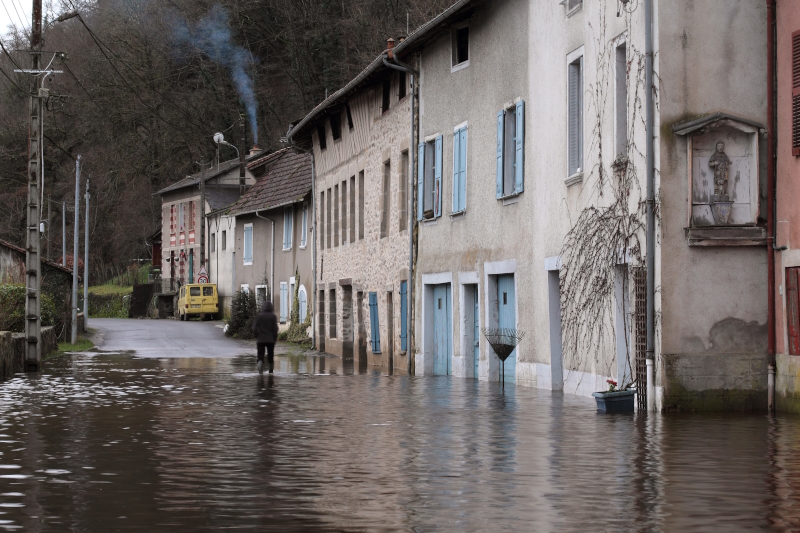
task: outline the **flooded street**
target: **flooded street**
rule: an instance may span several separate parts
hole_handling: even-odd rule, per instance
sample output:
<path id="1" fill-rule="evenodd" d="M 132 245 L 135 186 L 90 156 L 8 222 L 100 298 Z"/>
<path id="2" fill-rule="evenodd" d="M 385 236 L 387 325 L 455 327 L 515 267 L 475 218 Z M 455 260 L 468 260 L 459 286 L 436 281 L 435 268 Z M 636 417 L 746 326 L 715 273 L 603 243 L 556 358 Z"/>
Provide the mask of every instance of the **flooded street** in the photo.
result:
<path id="1" fill-rule="evenodd" d="M 496 384 L 455 378 L 390 376 L 369 373 L 345 375 L 340 359 L 298 355 L 278 356 L 275 376 L 254 374 L 254 357 L 178 359 L 138 358 L 120 354 L 62 356 L 49 360 L 42 375 L 20 375 L 0 386 L 0 527 L 30 531 L 265 531 L 713 531 L 792 530 L 800 527 L 796 490 L 800 483 L 800 420 L 788 417 L 718 415 L 620 416 L 596 414 L 592 400 L 507 384 L 504 395 Z"/>

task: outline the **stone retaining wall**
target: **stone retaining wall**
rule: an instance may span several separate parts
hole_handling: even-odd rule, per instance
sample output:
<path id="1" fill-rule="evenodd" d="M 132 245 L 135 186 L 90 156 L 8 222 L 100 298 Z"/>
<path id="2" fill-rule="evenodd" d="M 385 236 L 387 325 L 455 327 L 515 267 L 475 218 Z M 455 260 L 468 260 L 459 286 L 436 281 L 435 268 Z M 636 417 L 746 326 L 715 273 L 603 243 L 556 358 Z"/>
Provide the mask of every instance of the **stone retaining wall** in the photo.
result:
<path id="1" fill-rule="evenodd" d="M 25 346 L 24 333 L 0 332 L 0 380 L 5 380 L 12 376 L 13 374 L 24 370 Z M 45 357 L 58 349 L 58 340 L 55 326 L 42 327 L 42 356 Z M 79 331 L 84 331 L 83 320 L 83 313 L 78 314 L 78 327 Z"/>

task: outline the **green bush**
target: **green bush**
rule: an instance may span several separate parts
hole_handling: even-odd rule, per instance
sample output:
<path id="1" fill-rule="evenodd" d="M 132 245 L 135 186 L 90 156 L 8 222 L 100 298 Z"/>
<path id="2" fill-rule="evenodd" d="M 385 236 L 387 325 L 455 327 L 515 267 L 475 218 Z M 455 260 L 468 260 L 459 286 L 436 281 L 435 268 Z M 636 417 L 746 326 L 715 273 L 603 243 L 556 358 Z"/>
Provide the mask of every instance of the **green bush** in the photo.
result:
<path id="1" fill-rule="evenodd" d="M 128 318 L 128 307 L 130 299 L 130 295 L 116 294 L 96 294 L 89 292 L 89 316 L 97 318 Z"/>
<path id="2" fill-rule="evenodd" d="M 233 297 L 231 303 L 231 317 L 228 323 L 228 328 L 225 335 L 242 339 L 253 339 L 252 328 L 253 321 L 258 312 L 256 301 L 254 293 L 247 291 L 237 291 Z"/>
<path id="3" fill-rule="evenodd" d="M 0 331 L 23 332 L 25 327 L 25 286 L 21 284 L 0 284 Z M 54 324 L 56 316 L 56 308 L 52 298 L 46 294 L 42 294 L 41 303 L 41 326 L 50 326 Z"/>

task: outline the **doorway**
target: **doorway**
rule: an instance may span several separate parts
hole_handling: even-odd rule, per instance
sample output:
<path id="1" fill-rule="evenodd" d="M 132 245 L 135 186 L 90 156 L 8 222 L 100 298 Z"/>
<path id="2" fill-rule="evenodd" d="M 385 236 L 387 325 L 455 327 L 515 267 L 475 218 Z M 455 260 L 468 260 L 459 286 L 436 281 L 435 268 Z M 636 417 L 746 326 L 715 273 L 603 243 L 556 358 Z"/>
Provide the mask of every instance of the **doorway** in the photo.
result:
<path id="1" fill-rule="evenodd" d="M 516 313 L 515 290 L 515 282 L 513 274 L 504 274 L 497 277 L 498 325 L 498 329 L 516 329 Z M 515 348 L 501 367 L 504 373 L 504 380 L 508 382 L 515 382 L 517 351 Z"/>
<path id="2" fill-rule="evenodd" d="M 433 355 L 434 365 L 434 375 L 451 375 L 452 371 L 452 312 L 450 303 L 451 297 L 451 288 L 450 284 L 434 285 L 433 291 L 434 323 Z"/>
<path id="3" fill-rule="evenodd" d="M 387 344 L 388 366 L 388 371 L 390 375 L 393 373 L 394 338 L 394 329 L 393 306 L 393 293 L 390 291 L 386 293 L 386 299 L 387 331 Z"/>
<path id="4" fill-rule="evenodd" d="M 318 331 L 318 340 L 319 350 L 324 353 L 325 349 L 325 340 L 326 336 L 325 325 L 325 290 L 319 290 L 319 303 L 317 307 L 318 311 L 318 324 L 319 322 Z"/>
<path id="5" fill-rule="evenodd" d="M 563 391 L 564 387 L 563 376 L 562 333 L 560 299 L 561 295 L 560 290 L 559 270 L 548 270 L 549 322 L 550 348 L 551 378 L 551 389 L 556 390 Z"/>
<path id="6" fill-rule="evenodd" d="M 342 292 L 343 301 L 342 310 L 342 357 L 348 359 L 353 359 L 354 345 L 353 316 L 353 297 L 351 285 L 342 285 Z"/>

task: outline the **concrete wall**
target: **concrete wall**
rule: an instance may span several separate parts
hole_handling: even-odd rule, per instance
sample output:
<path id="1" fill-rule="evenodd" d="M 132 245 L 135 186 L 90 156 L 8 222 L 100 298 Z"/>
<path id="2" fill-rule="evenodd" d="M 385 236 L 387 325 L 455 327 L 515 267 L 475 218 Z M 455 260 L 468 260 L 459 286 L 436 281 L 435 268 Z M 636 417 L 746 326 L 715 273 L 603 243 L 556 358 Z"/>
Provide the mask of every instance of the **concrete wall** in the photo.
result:
<path id="1" fill-rule="evenodd" d="M 327 352 L 347 357 L 358 355 L 363 365 L 378 365 L 404 372 L 407 365 L 406 355 L 400 352 L 400 282 L 408 279 L 408 230 L 399 230 L 399 184 L 401 173 L 402 152 L 410 150 L 410 88 L 405 98 L 399 100 L 398 75 L 393 70 L 385 75 L 391 77 L 390 109 L 383 114 L 381 110 L 381 85 L 369 86 L 354 94 L 349 101 L 353 123 L 352 131 L 348 126 L 346 115 L 342 108 L 342 138 L 334 142 L 328 121 L 323 118 L 327 139 L 327 150 L 321 150 L 317 134 L 313 133 L 313 146 L 316 169 L 317 262 L 318 290 L 325 290 L 325 304 L 317 318 L 317 345 Z M 348 194 L 343 213 L 341 193 L 339 199 L 339 244 L 328 247 L 327 212 L 328 194 L 346 181 Z M 370 334 L 368 292 L 377 292 L 380 322 L 381 354 L 372 354 L 367 341 Z M 386 238 L 380 238 L 384 164 L 390 162 L 389 226 Z M 342 329 L 349 321 L 345 320 L 344 286 L 340 282 L 347 284 L 352 292 L 352 309 L 346 309 L 352 318 L 352 328 Z M 336 290 L 335 312 L 337 325 L 334 336 L 330 335 L 331 312 L 329 296 L 331 287 Z M 364 203 L 363 222 L 359 211 L 359 174 L 364 173 Z M 355 234 L 351 234 L 349 222 L 343 233 L 341 219 L 349 220 L 351 211 L 355 217 Z M 355 210 L 350 205 L 351 177 L 356 179 Z M 392 337 L 387 322 L 389 293 L 391 293 Z M 362 293 L 362 307 L 358 308 L 358 292 Z M 363 239 L 359 237 L 359 227 L 363 224 Z M 325 209 L 319 202 L 325 193 Z M 318 291 L 315 309 L 320 311 Z M 325 338 L 318 336 L 324 324 Z"/>
<path id="2" fill-rule="evenodd" d="M 800 197 L 800 159 L 792 154 L 792 33 L 800 29 L 800 3 L 789 0 L 778 0 L 776 13 L 777 23 L 777 102 L 777 181 L 776 246 L 788 248 L 776 254 L 775 268 L 776 272 L 776 353 L 776 409 L 800 412 L 800 372 L 796 355 L 788 355 L 786 299 L 786 268 L 800 266 L 800 212 L 798 208 Z"/>
<path id="3" fill-rule="evenodd" d="M 270 287 L 275 313 L 280 315 L 280 282 L 286 282 L 288 286 L 298 270 L 300 276 L 300 284 L 306 291 L 309 313 L 313 310 L 312 277 L 312 236 L 310 200 L 310 194 L 305 197 L 305 203 L 309 206 L 306 247 L 301 247 L 301 238 L 303 202 L 294 203 L 294 214 L 292 248 L 283 251 L 284 207 L 260 212 L 260 218 L 254 215 L 241 215 L 236 217 L 235 238 L 235 261 L 236 291 L 240 290 L 243 284 L 249 285 L 249 290 L 254 291 L 257 285 L 263 285 L 266 278 Z M 244 264 L 243 233 L 246 224 L 253 224 L 253 260 L 251 265 Z M 270 281 L 271 272 L 272 238 L 272 224 L 265 217 L 274 221 L 274 281 Z M 287 323 L 281 325 L 281 329 L 288 327 L 288 316 Z M 291 307 L 287 311 L 290 316 Z"/>
<path id="4" fill-rule="evenodd" d="M 661 363 L 656 368 L 658 384 L 664 387 L 663 409 L 766 409 L 767 297 L 766 249 L 762 246 L 688 247 L 684 232 L 688 217 L 687 152 L 685 138 L 672 134 L 672 125 L 720 110 L 767 124 L 766 3 L 759 0 L 742 0 L 720 3 L 708 0 L 691 2 L 657 2 L 657 52 L 659 133 L 656 141 L 658 162 L 660 277 L 657 288 L 661 312 L 659 319 Z M 766 142 L 760 142 L 761 224 L 765 214 Z"/>
<path id="5" fill-rule="evenodd" d="M 25 348 L 25 338 L 23 333 L 0 332 L 0 380 L 4 380 L 10 378 L 13 374 L 24 370 Z M 51 326 L 41 328 L 42 338 L 42 356 L 44 357 L 58 349 L 58 341 L 55 327 Z M 79 316 L 81 331 L 83 319 L 82 313 Z"/>

